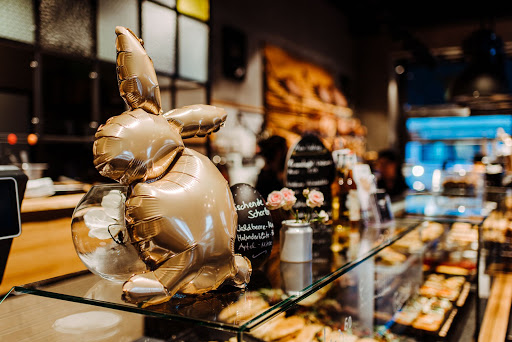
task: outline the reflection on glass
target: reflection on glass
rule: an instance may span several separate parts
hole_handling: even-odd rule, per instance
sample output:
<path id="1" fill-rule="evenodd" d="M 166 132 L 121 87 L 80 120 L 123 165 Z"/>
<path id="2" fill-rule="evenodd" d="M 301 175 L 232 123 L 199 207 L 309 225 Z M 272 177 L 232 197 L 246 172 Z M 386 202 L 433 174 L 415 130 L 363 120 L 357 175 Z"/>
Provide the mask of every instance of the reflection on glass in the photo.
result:
<path id="1" fill-rule="evenodd" d="M 142 36 L 144 40 L 144 46 L 148 54 L 151 58 L 154 64 L 155 70 L 170 73 L 174 73 L 175 55 L 176 24 L 176 12 L 154 3 L 145 0 L 142 5 Z"/>
<path id="2" fill-rule="evenodd" d="M 184 77 L 202 82 L 208 81 L 208 41 L 209 29 L 207 25 L 184 16 L 179 16 L 179 74 Z"/>
<path id="3" fill-rule="evenodd" d="M 178 0 L 177 4 L 177 8 L 179 12 L 183 13 L 201 20 L 205 21 L 209 20 L 210 9 L 209 8 L 209 0 Z"/>
<path id="4" fill-rule="evenodd" d="M 90 57 L 94 54 L 93 50 L 94 40 L 93 33 L 93 7 L 90 0 L 75 1 L 71 0 L 42 0 L 40 4 L 40 26 L 41 36 L 40 41 L 43 48 L 60 51 L 65 53 L 78 54 L 86 57 Z"/>
<path id="5" fill-rule="evenodd" d="M 34 43 L 35 39 L 35 28 L 33 8 L 33 0 L 3 0 L 2 3 L 0 13 L 0 37 L 28 43 Z"/>
<path id="6" fill-rule="evenodd" d="M 98 58 L 108 61 L 115 62 L 116 58 L 115 39 L 116 38 L 115 31 L 115 26 L 123 26 L 128 28 L 133 31 L 136 35 L 140 34 L 139 30 L 138 5 L 137 0 L 98 0 L 98 16 L 97 20 Z"/>
<path id="7" fill-rule="evenodd" d="M 300 295 L 306 287 L 312 284 L 313 280 L 312 275 L 313 275 L 312 262 L 313 261 L 296 263 L 294 262 L 285 262 L 281 261 L 280 265 L 282 288 L 285 293 L 289 295 Z"/>

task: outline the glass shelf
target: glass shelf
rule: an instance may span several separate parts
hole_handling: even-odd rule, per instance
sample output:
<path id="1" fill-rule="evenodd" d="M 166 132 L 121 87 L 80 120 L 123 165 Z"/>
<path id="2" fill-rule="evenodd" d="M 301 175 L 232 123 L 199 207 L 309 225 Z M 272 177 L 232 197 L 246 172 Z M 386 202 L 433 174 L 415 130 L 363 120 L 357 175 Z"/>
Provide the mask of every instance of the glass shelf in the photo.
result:
<path id="1" fill-rule="evenodd" d="M 313 275 L 300 291 L 294 291 L 291 295 L 284 292 L 276 303 L 243 320 L 226 323 L 219 317 L 222 310 L 235 302 L 245 300 L 244 297 L 255 291 L 265 288 L 280 290 L 280 281 L 276 281 L 275 276 L 283 265 L 279 265 L 279 257 L 271 258 L 265 266 L 267 272 L 256 270 L 253 274 L 251 282 L 245 291 L 228 287 L 199 296 L 183 296 L 177 295 L 167 303 L 144 308 L 124 302 L 121 297 L 121 288 L 122 284 L 110 282 L 88 272 L 75 275 L 66 279 L 56 279 L 20 286 L 16 286 L 6 295 L 2 301 L 9 300 L 13 295 L 26 294 L 85 304 L 158 318 L 186 322 L 235 333 L 249 332 L 283 312 L 288 310 L 342 276 L 361 265 L 381 251 L 395 242 L 416 228 L 424 220 L 420 218 L 405 218 L 396 220 L 395 225 L 382 229 L 373 229 L 363 231 L 356 240 L 359 244 L 355 258 L 350 261 L 334 257 L 330 265 L 323 263 L 311 263 L 311 271 Z M 269 275 L 273 269 L 275 274 Z"/>

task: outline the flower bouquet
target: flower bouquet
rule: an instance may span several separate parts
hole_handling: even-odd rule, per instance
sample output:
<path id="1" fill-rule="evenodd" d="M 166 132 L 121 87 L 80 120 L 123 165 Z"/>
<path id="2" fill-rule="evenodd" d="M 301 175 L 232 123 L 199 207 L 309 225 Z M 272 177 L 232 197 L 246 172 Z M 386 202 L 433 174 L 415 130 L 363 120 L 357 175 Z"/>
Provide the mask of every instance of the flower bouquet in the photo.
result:
<path id="1" fill-rule="evenodd" d="M 294 191 L 285 187 L 280 190 L 271 192 L 268 196 L 267 201 L 267 208 L 271 210 L 277 210 L 281 209 L 290 213 L 294 218 L 297 223 L 303 221 L 311 223 L 316 221 L 326 223 L 329 219 L 328 214 L 323 210 L 317 212 L 316 208 L 321 207 L 324 203 L 324 197 L 323 193 L 317 190 L 303 189 L 302 194 L 306 199 L 306 204 L 308 209 L 304 214 L 304 218 L 299 218 L 299 211 L 293 208 L 297 200 Z"/>
<path id="2" fill-rule="evenodd" d="M 308 262 L 312 260 L 312 243 L 313 231 L 311 225 L 312 222 L 327 222 L 329 218 L 326 212 L 322 210 L 319 212 L 315 209 L 322 206 L 324 202 L 324 196 L 321 191 L 304 189 L 302 194 L 306 199 L 307 210 L 304 214 L 303 218 L 299 218 L 299 211 L 293 207 L 297 200 L 294 191 L 288 188 L 284 188 L 279 191 L 273 191 L 268 196 L 266 206 L 271 210 L 283 210 L 289 212 L 293 219 L 283 221 L 280 233 L 280 261 L 297 263 L 298 262 Z"/>

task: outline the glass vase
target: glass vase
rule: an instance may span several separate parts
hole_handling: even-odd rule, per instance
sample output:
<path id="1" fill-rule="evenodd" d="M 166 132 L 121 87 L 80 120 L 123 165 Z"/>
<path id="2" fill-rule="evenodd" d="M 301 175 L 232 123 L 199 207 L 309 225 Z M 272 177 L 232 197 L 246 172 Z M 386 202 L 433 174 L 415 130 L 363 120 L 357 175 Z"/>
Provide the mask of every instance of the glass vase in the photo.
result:
<path id="1" fill-rule="evenodd" d="M 73 243 L 80 259 L 91 272 L 107 280 L 118 282 L 124 282 L 133 274 L 146 270 L 146 266 L 140 259 L 136 250 L 130 242 L 126 227 L 125 214 L 125 204 L 128 187 L 118 184 L 104 184 L 93 186 L 84 196 L 77 205 L 73 213 L 71 227 Z"/>

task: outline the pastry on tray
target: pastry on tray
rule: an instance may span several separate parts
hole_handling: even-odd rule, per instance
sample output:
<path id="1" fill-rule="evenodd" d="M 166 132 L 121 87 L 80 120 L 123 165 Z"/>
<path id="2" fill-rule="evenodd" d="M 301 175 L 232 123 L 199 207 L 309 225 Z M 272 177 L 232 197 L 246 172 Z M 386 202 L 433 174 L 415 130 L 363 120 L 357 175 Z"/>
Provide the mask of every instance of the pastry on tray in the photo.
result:
<path id="1" fill-rule="evenodd" d="M 438 297 L 450 300 L 451 301 L 455 301 L 458 297 L 462 289 L 462 287 L 465 282 L 465 278 L 461 276 L 447 277 L 443 275 L 439 274 L 430 274 L 422 285 L 419 290 L 419 294 L 426 297 Z"/>
<path id="2" fill-rule="evenodd" d="M 406 325 L 408 326 L 412 324 L 415 319 L 419 316 L 420 312 L 420 310 L 411 306 L 409 306 L 396 313 L 395 322 L 402 325 Z"/>
<path id="3" fill-rule="evenodd" d="M 290 316 L 290 317 L 282 319 L 276 324 L 273 327 L 263 338 L 266 341 L 274 341 L 279 340 L 298 333 L 305 327 L 306 323 L 305 319 L 301 317 L 297 316 Z"/>
<path id="4" fill-rule="evenodd" d="M 435 313 L 423 314 L 418 317 L 414 322 L 412 326 L 416 329 L 434 332 L 435 331 L 437 331 L 440 327 L 444 319 L 444 314 L 442 314 L 437 312 Z"/>
<path id="5" fill-rule="evenodd" d="M 266 310 L 270 307 L 268 303 L 258 294 L 254 292 L 249 292 L 238 301 L 228 306 L 221 311 L 218 316 L 218 319 L 223 322 L 239 324 L 245 321 Z"/>
<path id="6" fill-rule="evenodd" d="M 405 255 L 394 250 L 390 247 L 386 247 L 377 254 L 377 258 L 379 263 L 386 265 L 395 265 L 400 264 L 406 261 L 408 259 Z"/>
<path id="7" fill-rule="evenodd" d="M 444 231 L 444 225 L 438 222 L 427 222 L 426 226 L 422 229 L 420 234 L 421 236 L 421 240 L 424 242 L 432 241 L 438 238 L 442 235 Z"/>
<path id="8" fill-rule="evenodd" d="M 459 266 L 445 265 L 440 265 L 436 267 L 436 272 L 442 273 L 445 274 L 455 275 L 466 276 L 470 274 L 470 270 L 467 269 Z"/>

